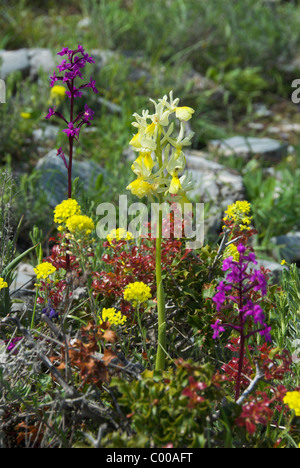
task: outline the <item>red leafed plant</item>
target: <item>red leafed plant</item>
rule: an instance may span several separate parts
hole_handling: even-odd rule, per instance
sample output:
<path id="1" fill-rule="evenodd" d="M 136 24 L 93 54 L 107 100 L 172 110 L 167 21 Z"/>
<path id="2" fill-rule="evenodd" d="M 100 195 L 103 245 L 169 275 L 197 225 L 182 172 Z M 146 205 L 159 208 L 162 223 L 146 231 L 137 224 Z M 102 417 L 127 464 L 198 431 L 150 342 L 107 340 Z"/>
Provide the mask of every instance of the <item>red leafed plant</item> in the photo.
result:
<path id="1" fill-rule="evenodd" d="M 150 235 L 146 238 L 142 238 L 139 246 L 123 240 L 115 241 L 105 241 L 103 245 L 107 250 L 101 259 L 109 266 L 110 271 L 93 272 L 93 278 L 92 286 L 95 295 L 100 294 L 107 298 L 120 298 L 120 309 L 124 313 L 128 312 L 128 304 L 123 299 L 123 294 L 125 286 L 130 283 L 136 281 L 140 281 L 150 286 L 152 295 L 155 295 L 155 239 L 151 239 Z M 190 250 L 185 250 L 183 240 L 174 239 L 171 229 L 170 237 L 163 240 L 162 247 L 162 269 L 165 270 L 168 268 L 172 269 L 172 263 L 176 257 L 184 258 Z"/>
<path id="2" fill-rule="evenodd" d="M 259 423 L 265 426 L 274 419 L 274 413 L 276 410 L 281 411 L 283 398 L 287 391 L 286 387 L 282 385 L 278 385 L 277 387 L 270 387 L 269 392 L 263 391 L 258 391 L 250 397 L 247 403 L 243 405 L 241 414 L 235 421 L 238 426 L 245 427 L 249 434 L 254 434 Z"/>
<path id="3" fill-rule="evenodd" d="M 243 405 L 241 413 L 235 421 L 238 426 L 244 426 L 249 434 L 253 434 L 256 430 L 258 424 L 267 425 L 274 417 L 274 411 L 282 411 L 282 400 L 287 390 L 284 385 L 273 385 L 274 381 L 282 381 L 285 375 L 291 371 L 292 360 L 288 351 L 284 350 L 281 352 L 266 343 L 257 347 L 257 358 L 255 359 L 259 366 L 260 371 L 263 376 L 264 386 L 263 390 L 257 389 L 247 398 L 247 402 Z M 222 369 L 225 373 L 227 380 L 235 382 L 238 374 L 238 352 L 239 346 L 238 344 L 239 338 L 231 338 L 231 342 L 226 346 L 232 351 L 237 354 L 228 363 L 223 365 Z M 253 377 L 254 371 L 252 363 L 245 356 L 243 364 L 241 386 L 242 390 L 246 390 Z M 248 348 L 253 351 L 251 347 Z"/>
<path id="4" fill-rule="evenodd" d="M 292 362 L 291 356 L 287 350 L 283 350 L 281 353 L 265 342 L 262 346 L 258 346 L 257 349 L 258 354 L 256 360 L 259 364 L 260 369 L 263 374 L 265 379 L 269 381 L 276 380 L 282 380 L 286 374 L 291 371 L 290 369 Z M 226 347 L 236 354 L 228 363 L 223 365 L 222 369 L 225 373 L 228 380 L 235 382 L 237 377 L 238 363 L 239 338 L 231 338 L 230 343 Z M 244 389 L 248 386 L 254 372 L 253 365 L 246 356 L 243 361 L 242 380 L 241 388 Z M 252 347 L 249 345 L 249 351 L 253 351 Z"/>

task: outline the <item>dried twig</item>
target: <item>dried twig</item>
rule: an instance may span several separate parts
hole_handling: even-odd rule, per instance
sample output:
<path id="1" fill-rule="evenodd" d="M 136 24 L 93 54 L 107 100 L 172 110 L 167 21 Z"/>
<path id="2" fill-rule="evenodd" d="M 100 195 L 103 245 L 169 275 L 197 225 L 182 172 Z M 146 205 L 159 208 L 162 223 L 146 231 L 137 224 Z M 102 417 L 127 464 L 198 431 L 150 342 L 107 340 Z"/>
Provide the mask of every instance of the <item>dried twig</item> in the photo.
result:
<path id="1" fill-rule="evenodd" d="M 236 402 L 238 405 L 242 405 L 244 401 L 255 388 L 258 382 L 260 381 L 264 378 L 264 374 L 260 369 L 258 364 L 256 361 L 256 374 L 254 378 L 250 383 L 246 390 L 243 393 L 238 399 Z"/>

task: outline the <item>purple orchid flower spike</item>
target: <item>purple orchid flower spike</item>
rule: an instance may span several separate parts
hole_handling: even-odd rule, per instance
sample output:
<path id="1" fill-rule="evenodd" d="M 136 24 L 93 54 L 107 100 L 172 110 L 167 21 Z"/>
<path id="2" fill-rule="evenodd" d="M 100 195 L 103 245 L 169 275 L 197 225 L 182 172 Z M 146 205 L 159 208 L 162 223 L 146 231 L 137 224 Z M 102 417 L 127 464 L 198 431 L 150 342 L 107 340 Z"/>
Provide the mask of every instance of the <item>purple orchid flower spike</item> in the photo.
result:
<path id="1" fill-rule="evenodd" d="M 86 104 L 83 111 L 74 117 L 74 100 L 82 97 L 84 88 L 91 88 L 94 93 L 98 93 L 95 82 L 91 77 L 89 82 L 76 86 L 74 81 L 83 79 L 82 71 L 86 64 L 95 63 L 92 57 L 88 55 L 79 43 L 78 48 L 73 50 L 67 47 L 63 47 L 61 51 L 56 54 L 63 57 L 61 63 L 57 67 L 59 75 L 54 71 L 52 76 L 50 76 L 52 88 L 57 81 L 62 81 L 67 87 L 66 94 L 70 100 L 70 113 L 68 119 L 64 117 L 62 113 L 56 111 L 56 108 L 50 108 L 45 118 L 48 119 L 55 116 L 61 119 L 68 125 L 63 131 L 68 138 L 69 144 L 69 161 L 67 165 L 65 155 L 60 147 L 57 153 L 62 159 L 67 170 L 68 178 L 67 188 L 68 190 L 68 198 L 72 197 L 72 170 L 73 148 L 74 140 L 78 141 L 82 125 L 90 125 L 90 122 L 93 118 L 94 113 Z M 67 269 L 69 269 L 69 258 L 67 253 Z"/>
<path id="2" fill-rule="evenodd" d="M 71 187 L 73 144 L 74 139 L 78 140 L 81 128 L 83 124 L 90 125 L 90 120 L 92 120 L 94 112 L 85 105 L 84 112 L 79 113 L 74 119 L 74 100 L 83 96 L 82 88 L 91 88 L 93 92 L 98 93 L 95 82 L 91 77 L 89 82 L 76 87 L 75 80 L 82 80 L 83 78 L 81 71 L 87 63 L 96 63 L 90 55 L 86 53 L 82 45 L 78 44 L 78 47 L 74 50 L 64 46 L 61 51 L 56 54 L 63 57 L 61 63 L 57 66 L 58 72 L 54 71 L 52 76 L 50 76 L 51 82 L 51 88 L 59 80 L 66 84 L 68 89 L 66 93 L 70 100 L 70 115 L 68 120 L 61 113 L 57 112 L 55 107 L 49 109 L 48 113 L 45 118 L 49 119 L 54 116 L 61 118 L 67 124 L 67 128 L 63 130 L 69 140 L 69 163 L 67 166 L 64 158 L 65 165 L 68 170 L 68 196 L 70 199 L 72 191 Z M 62 157 L 63 153 L 59 148 L 58 154 Z"/>
<path id="3" fill-rule="evenodd" d="M 232 256 L 223 260 L 223 265 L 222 270 L 226 272 L 225 281 L 221 281 L 217 287 L 217 292 L 213 298 L 218 313 L 221 313 L 222 320 L 225 318 L 223 312 L 229 309 L 237 312 L 231 315 L 231 320 L 236 319 L 236 322 L 224 323 L 218 318 L 211 326 L 214 332 L 213 339 L 219 338 L 221 333 L 225 331 L 225 327 L 237 331 L 240 335 L 240 353 L 236 392 L 236 400 L 239 394 L 244 355 L 245 341 L 258 332 L 267 341 L 271 341 L 271 327 L 264 323 L 266 319 L 262 308 L 256 299 L 258 294 L 262 297 L 267 294 L 267 283 L 266 278 L 261 270 L 249 270 L 249 263 L 257 264 L 254 253 L 250 252 L 246 255 L 246 248 L 242 243 L 237 246 L 239 254 L 239 260 L 235 261 Z"/>

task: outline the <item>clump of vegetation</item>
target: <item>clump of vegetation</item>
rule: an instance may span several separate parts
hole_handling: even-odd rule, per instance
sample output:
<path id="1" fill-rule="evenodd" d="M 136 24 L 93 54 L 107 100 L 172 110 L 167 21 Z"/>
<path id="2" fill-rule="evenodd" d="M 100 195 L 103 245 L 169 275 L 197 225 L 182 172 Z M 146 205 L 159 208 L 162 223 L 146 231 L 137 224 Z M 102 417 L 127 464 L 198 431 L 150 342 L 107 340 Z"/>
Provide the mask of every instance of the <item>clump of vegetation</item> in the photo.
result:
<path id="1" fill-rule="evenodd" d="M 297 150 L 270 173 L 254 159 L 241 169 L 248 197 L 230 204 L 222 215 L 222 224 L 217 242 L 192 243 L 199 226 L 194 204 L 189 195 L 194 183 L 186 170 L 186 147 L 200 148 L 224 117 L 226 122 L 219 132 L 231 130 L 235 118 L 251 119 L 255 103 L 264 98 L 274 100 L 274 93 L 286 94 L 279 77 L 280 62 L 293 56 L 297 43 L 294 22 L 295 7 L 287 2 L 272 7 L 264 2 L 214 2 L 182 1 L 142 3 L 138 0 L 64 2 L 61 9 L 69 15 L 54 15 L 55 2 L 39 2 L 33 11 L 26 0 L 14 16 L 6 4 L 3 46 L 10 48 L 37 45 L 51 47 L 61 61 L 49 79 L 42 74 L 38 83 L 26 79 L 26 93 L 20 76 L 14 74 L 7 80 L 8 106 L 1 106 L 3 171 L 0 188 L 0 415 L 0 447 L 5 448 L 221 448 L 293 448 L 299 446 L 300 387 L 299 380 L 299 272 L 297 266 L 283 261 L 284 269 L 278 282 L 271 281 L 270 272 L 256 263 L 262 250 L 267 253 L 271 237 L 298 227 L 297 188 Z M 40 153 L 32 131 L 50 123 L 58 130 L 56 141 L 45 143 L 47 149 L 55 146 L 65 169 L 65 198 L 52 209 L 37 181 L 44 176 L 33 169 Z M 74 159 L 86 157 L 104 165 L 107 172 L 86 194 L 72 172 Z M 12 291 L 17 266 L 25 259 L 33 265 L 35 276 L 32 290 Z M 130 221 L 116 205 L 125 192 L 132 205 Z M 97 65 L 99 46 L 115 50 L 104 67 Z M 198 92 L 194 77 L 209 80 L 212 87 Z M 47 7 L 53 34 L 40 27 Z M 128 144 L 137 155 L 130 163 L 123 153 Z M 22 10 L 22 28 L 13 36 L 14 27 Z M 28 174 L 14 175 L 18 168 L 30 168 Z M 145 95 L 152 95 L 151 108 L 147 109 Z M 77 23 L 84 15 L 89 27 Z M 21 300 L 25 307 L 16 308 Z"/>

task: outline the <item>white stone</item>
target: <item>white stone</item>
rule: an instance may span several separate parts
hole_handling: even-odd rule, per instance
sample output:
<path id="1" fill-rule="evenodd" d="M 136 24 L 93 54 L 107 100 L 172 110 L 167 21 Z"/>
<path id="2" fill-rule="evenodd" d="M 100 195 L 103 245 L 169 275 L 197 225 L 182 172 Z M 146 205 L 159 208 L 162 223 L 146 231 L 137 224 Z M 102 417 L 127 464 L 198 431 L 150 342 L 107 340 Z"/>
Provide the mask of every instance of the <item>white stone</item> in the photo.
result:
<path id="1" fill-rule="evenodd" d="M 230 156 L 234 155 L 245 158 L 247 160 L 254 156 L 259 156 L 269 160 L 269 159 L 277 161 L 281 159 L 287 155 L 288 144 L 269 138 L 235 136 L 222 140 L 211 140 L 208 145 L 209 150 L 223 156 Z"/>

